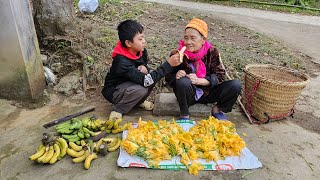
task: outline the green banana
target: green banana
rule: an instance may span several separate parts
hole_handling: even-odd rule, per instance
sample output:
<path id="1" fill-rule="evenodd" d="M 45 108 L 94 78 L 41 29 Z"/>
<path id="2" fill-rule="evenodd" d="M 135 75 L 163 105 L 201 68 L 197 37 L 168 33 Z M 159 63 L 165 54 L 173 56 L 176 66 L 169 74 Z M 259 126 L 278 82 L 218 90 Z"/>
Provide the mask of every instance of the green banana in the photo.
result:
<path id="1" fill-rule="evenodd" d="M 84 133 L 83 131 L 78 131 L 78 133 L 77 134 L 80 139 L 84 139 L 85 138 Z"/>
<path id="2" fill-rule="evenodd" d="M 67 128 L 71 125 L 70 121 L 66 121 L 68 122 L 65 122 L 56 126 L 56 129 L 66 128 L 67 126 Z"/>
<path id="3" fill-rule="evenodd" d="M 87 127 L 88 125 L 88 123 L 90 119 L 88 118 L 84 118 L 82 121 L 84 127 Z"/>
<path id="4" fill-rule="evenodd" d="M 92 137 L 91 136 L 90 133 L 85 133 L 85 137 L 88 138 Z"/>
<path id="5" fill-rule="evenodd" d="M 80 122 L 78 120 L 74 119 L 73 120 L 71 127 L 68 129 L 78 129 L 82 123 L 80 125 Z"/>
<path id="6" fill-rule="evenodd" d="M 77 135 L 75 138 L 68 139 L 69 142 L 73 142 L 80 141 L 80 139 Z"/>
<path id="7" fill-rule="evenodd" d="M 70 139 L 72 139 L 79 138 L 77 134 L 71 135 L 62 134 L 62 137 L 69 140 Z"/>
<path id="8" fill-rule="evenodd" d="M 89 133 L 90 131 L 88 128 L 84 127 L 82 127 L 82 129 L 85 133 Z"/>

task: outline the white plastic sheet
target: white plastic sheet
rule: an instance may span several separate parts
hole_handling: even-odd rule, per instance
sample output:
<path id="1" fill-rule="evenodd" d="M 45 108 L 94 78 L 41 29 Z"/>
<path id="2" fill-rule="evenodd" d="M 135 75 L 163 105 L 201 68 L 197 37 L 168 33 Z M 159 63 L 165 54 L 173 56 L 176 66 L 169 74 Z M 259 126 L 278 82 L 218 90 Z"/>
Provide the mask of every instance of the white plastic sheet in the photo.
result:
<path id="1" fill-rule="evenodd" d="M 219 160 L 215 162 L 213 161 L 206 162 L 205 158 L 196 160 L 196 162 L 200 162 L 204 166 L 204 170 L 225 170 L 248 169 L 254 169 L 262 167 L 261 163 L 255 155 L 246 147 L 242 149 L 241 156 L 233 156 L 227 157 L 223 160 Z M 119 157 L 117 161 L 118 166 L 123 167 L 134 167 L 153 168 L 148 166 L 148 163 L 141 158 L 135 155 L 133 156 L 129 155 L 124 149 L 120 148 L 120 152 Z M 161 161 L 159 165 L 159 169 L 174 170 L 187 169 L 184 165 L 180 163 L 180 156 L 176 156 L 169 160 Z M 189 131 L 190 128 L 195 125 L 195 121 L 183 120 L 181 121 L 177 120 L 176 121 L 184 130 Z M 124 131 L 121 138 L 125 139 L 126 138 L 128 131 Z M 137 127 L 137 124 L 133 124 L 134 127 Z"/>

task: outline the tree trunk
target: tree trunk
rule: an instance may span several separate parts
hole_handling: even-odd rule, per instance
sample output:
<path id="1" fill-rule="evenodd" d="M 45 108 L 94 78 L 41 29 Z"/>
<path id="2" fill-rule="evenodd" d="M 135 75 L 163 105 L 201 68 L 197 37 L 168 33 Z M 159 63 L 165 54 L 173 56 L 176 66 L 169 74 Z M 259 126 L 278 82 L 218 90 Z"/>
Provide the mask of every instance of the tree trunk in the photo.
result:
<path id="1" fill-rule="evenodd" d="M 65 35 L 72 26 L 73 28 L 73 22 L 75 18 L 75 12 L 73 4 L 73 0 L 32 0 L 34 20 L 37 33 L 40 38 L 48 36 L 61 35 Z"/>

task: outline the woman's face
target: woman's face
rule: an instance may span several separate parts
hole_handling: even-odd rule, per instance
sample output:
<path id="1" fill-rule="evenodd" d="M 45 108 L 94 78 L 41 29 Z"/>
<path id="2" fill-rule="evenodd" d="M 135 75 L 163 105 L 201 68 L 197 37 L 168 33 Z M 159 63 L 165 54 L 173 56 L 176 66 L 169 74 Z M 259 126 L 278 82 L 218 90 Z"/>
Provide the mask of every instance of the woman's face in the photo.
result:
<path id="1" fill-rule="evenodd" d="M 202 46 L 204 44 L 206 39 L 196 30 L 192 28 L 188 28 L 185 30 L 184 37 L 184 42 L 186 46 L 186 50 L 188 50 L 190 52 L 198 52 Z"/>

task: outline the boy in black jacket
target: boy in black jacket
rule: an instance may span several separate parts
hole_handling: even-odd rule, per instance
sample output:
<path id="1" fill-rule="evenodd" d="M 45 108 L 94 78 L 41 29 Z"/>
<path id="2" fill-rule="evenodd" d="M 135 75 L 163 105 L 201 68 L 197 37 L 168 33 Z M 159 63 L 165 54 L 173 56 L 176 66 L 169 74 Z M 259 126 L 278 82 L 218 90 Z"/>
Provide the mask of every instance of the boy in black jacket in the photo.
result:
<path id="1" fill-rule="evenodd" d="M 122 118 L 122 115 L 127 113 L 134 107 L 144 102 L 152 90 L 156 82 L 172 71 L 174 67 L 180 64 L 179 54 L 178 53 L 172 56 L 155 70 L 153 71 L 147 66 L 148 60 L 147 50 L 145 48 L 145 40 L 144 29 L 142 25 L 136 21 L 132 20 L 127 20 L 120 23 L 117 29 L 118 31 L 119 40 L 113 51 L 112 56 L 113 60 L 112 65 L 105 79 L 104 87 L 102 91 L 103 96 L 110 102 L 113 104 L 113 110 L 108 118 Z"/>

